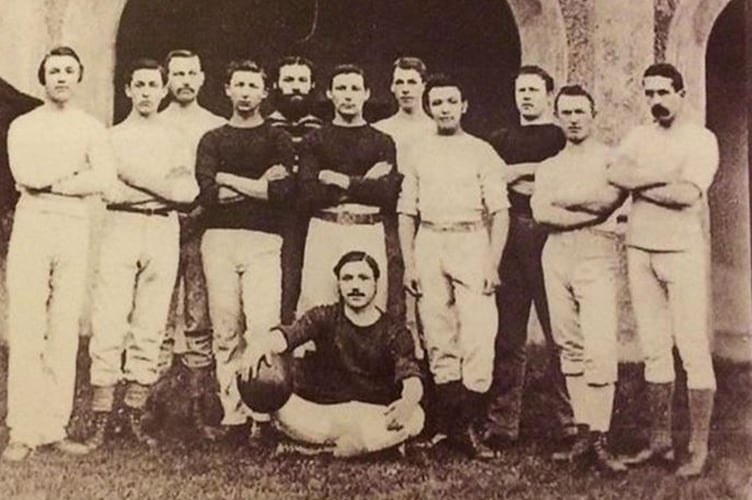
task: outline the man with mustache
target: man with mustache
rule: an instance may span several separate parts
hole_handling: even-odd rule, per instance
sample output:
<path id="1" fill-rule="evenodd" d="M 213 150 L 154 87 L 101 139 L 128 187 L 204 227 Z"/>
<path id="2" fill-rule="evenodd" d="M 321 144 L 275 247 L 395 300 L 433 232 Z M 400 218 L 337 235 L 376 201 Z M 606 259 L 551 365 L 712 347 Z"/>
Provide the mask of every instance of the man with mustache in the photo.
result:
<path id="1" fill-rule="evenodd" d="M 312 340 L 317 344 L 317 361 L 322 377 L 315 386 L 295 378 L 293 395 L 274 415 L 277 427 L 296 442 L 279 444 L 278 452 L 296 452 L 305 454 L 332 453 L 336 456 L 355 456 L 393 447 L 420 433 L 424 420 L 424 413 L 419 404 L 423 393 L 422 374 L 414 353 L 412 337 L 400 319 L 382 311 L 376 304 L 380 267 L 372 256 L 360 251 L 350 251 L 341 256 L 333 268 L 339 299 L 336 303 L 316 306 L 291 325 L 279 327 L 251 338 L 244 356 L 242 378 L 251 379 L 264 357 L 272 353 L 291 352 L 295 347 Z"/>
<path id="2" fill-rule="evenodd" d="M 2 454 L 3 461 L 18 462 L 26 459 L 36 448 L 47 445 L 63 453 L 78 455 L 88 453 L 88 447 L 68 439 L 66 430 L 73 406 L 80 317 L 86 292 L 90 235 L 90 205 L 87 199 L 107 194 L 115 180 L 113 156 L 104 126 L 74 105 L 72 98 L 82 79 L 84 67 L 77 53 L 71 47 L 62 46 L 51 49 L 43 58 L 38 69 L 38 82 L 44 87 L 45 101 L 43 105 L 15 119 L 8 130 L 8 159 L 15 186 L 19 193 L 7 255 L 8 337 L 7 425 L 9 429 L 9 441 Z"/>
<path id="3" fill-rule="evenodd" d="M 508 165 L 508 194 L 510 205 L 510 224 L 508 241 L 500 265 L 501 286 L 497 289 L 496 300 L 499 318 L 495 350 L 494 382 L 489 392 L 485 437 L 489 446 L 500 450 L 518 441 L 526 372 L 528 328 L 531 306 L 533 304 L 546 342 L 548 361 L 547 381 L 550 411 L 557 421 L 553 436 L 565 446 L 577 435 L 560 365 L 558 350 L 552 337 L 541 262 L 541 257 L 547 234 L 546 229 L 534 220 L 530 206 L 530 199 L 534 189 L 535 173 L 539 163 L 556 154 L 564 147 L 565 139 L 559 127 L 554 124 L 551 109 L 554 86 L 554 80 L 545 70 L 537 66 L 522 66 L 515 80 L 515 98 L 520 117 L 519 125 L 497 131 L 488 140 Z"/>
<path id="4" fill-rule="evenodd" d="M 483 456 L 484 452 L 476 426 L 486 393 L 491 385 L 493 368 L 493 348 L 497 327 L 497 315 L 494 292 L 499 283 L 498 265 L 506 242 L 508 226 L 505 164 L 489 144 L 465 132 L 460 122 L 469 104 L 459 82 L 445 75 L 435 75 L 427 84 L 424 99 L 436 125 L 436 132 L 415 143 L 405 160 L 403 184 L 398 204 L 399 236 L 405 263 L 405 282 L 408 293 L 418 297 L 418 306 L 423 323 L 429 366 L 435 382 L 436 433 L 429 447 L 447 438 L 471 457 Z M 490 219 L 489 228 L 486 224 L 486 215 Z"/>
<path id="5" fill-rule="evenodd" d="M 363 116 L 363 105 L 371 97 L 363 69 L 353 65 L 341 65 L 334 69 L 326 95 L 334 105 L 335 115 L 332 122 L 306 136 L 300 146 L 299 197 L 301 206 L 311 218 L 306 243 L 298 312 L 303 313 L 316 305 L 329 303 L 337 299 L 337 291 L 327 272 L 343 252 L 355 249 L 369 252 L 386 272 L 381 275 L 375 303 L 382 310 L 394 311 L 404 301 L 401 283 L 390 280 L 383 274 L 391 276 L 387 263 L 384 217 L 393 214 L 400 186 L 401 176 L 395 168 L 396 156 L 394 143 L 390 137 L 367 124 Z"/>
<path id="6" fill-rule="evenodd" d="M 200 251 L 203 207 L 194 202 L 179 213 L 181 241 L 178 277 L 173 294 L 168 323 L 168 336 L 162 347 L 163 370 L 170 364 L 173 353 L 178 319 L 178 300 L 181 287 L 183 292 L 183 331 L 185 350 L 179 358 L 186 370 L 188 390 L 191 401 L 191 419 L 198 432 L 206 437 L 210 429 L 205 423 L 206 389 L 213 386 L 211 371 L 212 362 L 211 339 L 212 334 L 208 308 L 206 286 Z M 200 105 L 197 98 L 205 78 L 199 56 L 192 51 L 181 49 L 170 51 L 164 61 L 168 76 L 167 85 L 172 102 L 159 114 L 161 118 L 181 135 L 190 156 L 189 167 L 194 170 L 198 142 L 205 133 L 224 124 L 227 120 L 212 113 Z"/>
<path id="7" fill-rule="evenodd" d="M 201 252 L 207 283 L 210 315 L 213 327 L 213 347 L 220 401 L 223 409 L 222 425 L 215 437 L 228 439 L 241 438 L 250 430 L 253 437 L 262 437 L 268 417 L 257 414 L 252 415 L 241 402 L 235 381 L 240 351 L 244 343 L 279 323 L 282 280 L 281 257 L 284 223 L 292 203 L 294 188 L 292 169 L 294 162 L 294 148 L 290 135 L 266 122 L 261 113 L 261 106 L 268 93 L 266 72 L 251 59 L 229 63 L 226 73 L 225 93 L 232 103 L 233 113 L 228 123 L 205 134 L 198 146 L 196 173 L 201 190 L 200 202 L 206 209 L 206 229 L 202 239 Z"/>
<path id="8" fill-rule="evenodd" d="M 651 461 L 673 461 L 671 412 L 675 375 L 672 349 L 675 345 L 687 374 L 689 409 L 691 429 L 689 458 L 677 468 L 676 474 L 685 477 L 702 475 L 708 452 L 708 439 L 716 385 L 710 350 L 708 307 L 709 287 L 708 242 L 704 222 L 707 209 L 707 193 L 718 167 L 719 155 L 717 140 L 712 132 L 691 120 L 684 106 L 685 89 L 682 74 L 672 64 L 660 63 L 649 66 L 642 76 L 644 94 L 654 120 L 653 124 L 637 126 L 623 140 L 609 169 L 609 182 L 632 193 L 633 201 L 627 236 L 627 251 L 629 282 L 637 329 L 645 359 L 646 398 L 651 418 L 649 447 L 629 459 L 630 464 Z"/>
<path id="9" fill-rule="evenodd" d="M 315 67 L 311 61 L 301 56 L 286 56 L 279 61 L 273 87 L 273 95 L 276 109 L 265 119 L 273 126 L 288 132 L 297 148 L 306 134 L 321 127 L 323 123 L 321 119 L 311 113 L 313 105 L 313 93 L 315 89 Z M 303 263 L 303 253 L 309 219 L 305 215 L 297 212 L 291 214 L 283 243 L 282 256 L 283 269 L 282 320 L 286 324 L 294 321 L 297 304 L 300 293 L 301 271 Z M 297 160 L 293 170 L 297 172 Z"/>
<path id="10" fill-rule="evenodd" d="M 159 104 L 167 93 L 167 76 L 162 66 L 152 59 L 139 59 L 129 66 L 124 91 L 132 103 L 131 112 L 124 121 L 109 130 L 115 154 L 118 178 L 117 189 L 109 198 L 103 227 L 99 265 L 92 309 L 92 336 L 89 347 L 91 359 L 90 376 L 93 389 L 91 407 L 94 414 L 94 432 L 86 442 L 92 449 L 104 445 L 109 420 L 113 411 L 116 384 L 126 381 L 124 397 L 128 426 L 136 440 L 148 446 L 156 446 L 156 440 L 145 431 L 144 409 L 152 385 L 157 381 L 159 356 L 179 261 L 179 225 L 176 206 L 193 202 L 199 192 L 191 163 L 192 157 L 178 133 L 170 128 L 158 113 Z"/>
<path id="11" fill-rule="evenodd" d="M 569 450 L 555 453 L 554 459 L 573 461 L 591 458 L 598 469 L 608 473 L 626 472 L 626 466 L 613 457 L 608 449 L 607 436 L 610 427 L 617 376 L 617 355 L 619 316 L 618 293 L 620 239 L 616 234 L 621 231 L 619 220 L 624 211 L 619 209 L 627 197 L 627 192 L 608 184 L 606 170 L 611 152 L 609 148 L 592 137 L 595 108 L 592 96 L 578 84 L 562 87 L 555 100 L 554 110 L 567 138 L 565 149 L 540 165 L 536 173 L 535 190 L 531 200 L 531 206 L 535 220 L 551 229 L 544 248 L 542 261 L 553 336 L 561 351 L 561 364 L 579 433 L 578 439 Z"/>

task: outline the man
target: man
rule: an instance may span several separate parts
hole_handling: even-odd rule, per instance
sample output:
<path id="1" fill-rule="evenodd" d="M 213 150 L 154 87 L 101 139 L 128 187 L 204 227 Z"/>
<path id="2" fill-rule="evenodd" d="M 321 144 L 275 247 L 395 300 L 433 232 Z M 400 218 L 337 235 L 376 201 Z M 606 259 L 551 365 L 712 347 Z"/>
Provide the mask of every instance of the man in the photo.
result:
<path id="1" fill-rule="evenodd" d="M 404 165 L 405 176 L 398 205 L 400 241 L 405 264 L 405 286 L 408 292 L 419 298 L 418 306 L 423 323 L 429 364 L 435 383 L 437 439 L 450 434 L 454 442 L 473 457 L 482 451 L 474 426 L 485 395 L 491 385 L 493 366 L 493 347 L 497 326 L 497 315 L 493 294 L 499 282 L 498 267 L 507 236 L 508 220 L 504 176 L 505 165 L 490 145 L 463 131 L 460 120 L 469 106 L 459 82 L 440 74 L 427 84 L 425 97 L 429 111 L 436 123 L 436 133 L 415 143 Z M 485 212 L 490 216 L 490 236 L 484 220 Z"/>
<path id="2" fill-rule="evenodd" d="M 401 57 L 394 62 L 391 89 L 398 106 L 397 112 L 390 117 L 373 124 L 374 128 L 390 135 L 396 144 L 397 156 L 397 168 L 402 169 L 401 165 L 413 143 L 425 136 L 435 133 L 435 124 L 423 109 L 422 99 L 427 71 L 426 65 L 421 59 L 413 57 Z M 415 297 L 409 294 L 405 297 L 406 315 L 407 322 L 415 342 L 418 355 L 423 357 L 422 343 L 419 337 Z M 396 270 L 392 279 L 400 282 L 404 273 L 401 255 L 396 251 L 399 247 L 397 241 L 393 242 L 387 240 L 387 248 L 396 250 L 389 253 L 390 269 Z M 396 216 L 387 220 L 387 224 L 396 226 Z M 396 235 L 396 231 L 387 231 L 387 236 Z"/>
<path id="3" fill-rule="evenodd" d="M 673 65 L 663 63 L 650 66 L 643 75 L 643 90 L 655 123 L 635 127 L 619 145 L 617 157 L 609 169 L 609 182 L 632 192 L 634 201 L 627 236 L 627 250 L 629 282 L 639 338 L 645 358 L 646 398 L 651 416 L 650 446 L 631 459 L 633 463 L 671 458 L 671 405 L 675 375 L 672 348 L 675 344 L 687 374 L 691 430 L 689 459 L 675 471 L 680 477 L 696 476 L 702 474 L 708 451 L 708 440 L 716 383 L 710 352 L 708 324 L 708 244 L 703 223 L 706 207 L 707 191 L 718 167 L 719 155 L 716 138 L 709 130 L 691 122 L 683 107 L 685 91 L 682 76 Z"/>
<path id="4" fill-rule="evenodd" d="M 387 269 L 384 216 L 394 212 L 401 177 L 395 169 L 395 143 L 385 134 L 368 125 L 363 117 L 363 106 L 370 96 L 363 69 L 352 65 L 344 65 L 334 68 L 327 94 L 336 109 L 333 122 L 305 136 L 300 147 L 299 197 L 302 207 L 311 217 L 306 243 L 300 298 L 297 310 L 302 313 L 317 305 L 331 303 L 337 299 L 336 287 L 325 271 L 335 264 L 341 254 L 352 249 L 365 251 L 374 257 L 382 269 Z M 394 311 L 403 294 L 399 283 L 390 282 L 382 274 L 375 301 L 379 309 Z"/>
<path id="5" fill-rule="evenodd" d="M 425 63 L 421 59 L 414 57 L 400 57 L 393 64 L 392 80 L 390 89 L 398 105 L 398 111 L 390 117 L 375 123 L 374 128 L 390 135 L 395 142 L 398 156 L 405 156 L 411 144 L 422 137 L 435 132 L 435 124 L 426 113 L 422 106 L 422 97 L 425 87 L 425 81 L 427 70 Z M 398 158 L 398 168 L 401 163 Z"/>
<path id="6" fill-rule="evenodd" d="M 113 409 L 116 385 L 123 379 L 126 383 L 124 397 L 128 426 L 135 440 L 152 447 L 157 443 L 144 429 L 144 408 L 151 386 L 157 381 L 160 347 L 162 342 L 179 260 L 179 224 L 174 205 L 191 203 L 199 192 L 190 164 L 191 156 L 176 132 L 170 129 L 158 113 L 159 102 L 166 96 L 166 74 L 157 61 L 141 58 L 133 63 L 126 74 L 125 93 L 132 102 L 132 109 L 125 120 L 111 129 L 110 134 L 117 161 L 118 189 L 108 200 L 101 242 L 99 271 L 93 299 L 90 378 L 93 389 L 91 408 L 94 414 L 94 431 L 87 442 L 92 449 L 104 445 L 109 420 Z"/>
<path id="7" fill-rule="evenodd" d="M 281 59 L 277 65 L 276 78 L 273 85 L 275 109 L 266 119 L 272 126 L 279 127 L 289 133 L 296 145 L 300 143 L 306 134 L 321 127 L 323 123 L 321 119 L 311 113 L 313 102 L 313 92 L 315 88 L 314 71 L 314 64 L 309 60 L 300 56 L 288 56 Z"/>
<path id="8" fill-rule="evenodd" d="M 564 150 L 541 164 L 536 172 L 535 189 L 531 202 L 535 221 L 548 226 L 551 230 L 544 248 L 542 261 L 553 336 L 561 351 L 561 364 L 580 436 L 569 451 L 554 453 L 554 459 L 576 460 L 591 455 L 599 469 L 609 473 L 626 472 L 626 466 L 614 458 L 608 450 L 607 434 L 610 427 L 617 376 L 618 316 L 619 229 L 618 219 L 622 212 L 616 209 L 625 201 L 626 192 L 608 184 L 606 170 L 611 150 L 591 136 L 595 114 L 593 97 L 579 85 L 564 86 L 557 95 L 554 108 L 567 140 Z"/>
<path id="9" fill-rule="evenodd" d="M 296 388 L 290 400 L 274 415 L 278 428 L 293 439 L 304 444 L 287 447 L 281 442 L 277 450 L 308 453 L 332 451 L 335 456 L 355 456 L 393 447 L 420 433 L 425 416 L 419 404 L 423 391 L 419 366 L 415 358 L 411 336 L 398 318 L 382 312 L 375 304 L 380 269 L 375 259 L 364 252 L 352 251 L 343 255 L 334 267 L 339 297 L 338 302 L 313 308 L 292 325 L 281 327 L 251 338 L 245 357 L 243 376 L 250 377 L 265 355 L 286 352 L 312 339 L 317 345 L 317 362 L 321 363 L 323 384 L 306 393 Z"/>
<path id="10" fill-rule="evenodd" d="M 277 67 L 277 77 L 273 86 L 276 108 L 266 119 L 270 124 L 288 132 L 297 148 L 306 134 L 321 127 L 324 123 L 311 112 L 313 104 L 313 92 L 315 88 L 314 65 L 310 60 L 299 56 L 289 56 L 282 58 Z M 305 214 L 297 213 L 292 214 L 283 242 L 282 257 L 283 266 L 282 321 L 285 325 L 294 321 L 297 303 L 300 293 L 301 272 L 303 263 L 303 254 L 308 224 L 308 218 Z M 293 168 L 297 171 L 297 161 Z"/>
<path id="11" fill-rule="evenodd" d="M 199 143 L 196 171 L 201 190 L 200 202 L 206 209 L 206 230 L 203 236 L 201 250 L 207 283 L 210 315 L 214 331 L 213 343 L 220 402 L 224 411 L 221 430 L 216 437 L 242 437 L 247 430 L 250 414 L 241 401 L 235 381 L 239 352 L 244 342 L 279 323 L 282 273 L 280 257 L 283 225 L 292 200 L 294 185 L 292 174 L 294 147 L 289 134 L 266 123 L 259 110 L 267 95 L 266 73 L 253 60 L 231 62 L 226 73 L 225 93 L 232 103 L 233 112 L 228 124 L 207 133 Z M 269 419 L 257 414 L 253 420 L 260 423 Z"/>
<path id="12" fill-rule="evenodd" d="M 39 83 L 44 86 L 45 104 L 13 121 L 8 133 L 8 151 L 11 173 L 21 195 L 17 204 L 7 259 L 8 319 L 8 410 L 6 422 L 10 430 L 9 442 L 2 455 L 3 460 L 14 462 L 25 460 L 38 446 L 49 445 L 64 453 L 79 455 L 87 453 L 88 448 L 67 438 L 66 429 L 73 406 L 80 315 L 86 291 L 90 227 L 90 217 L 87 198 L 105 193 L 114 181 L 114 165 L 104 126 L 72 104 L 71 100 L 83 76 L 83 65 L 73 48 L 61 46 L 53 49 L 44 56 L 38 70 Z"/>
<path id="13" fill-rule="evenodd" d="M 177 282 L 173 293 L 168 324 L 168 336 L 162 348 L 163 364 L 169 366 L 175 342 L 178 302 L 181 285 L 183 290 L 183 323 L 185 350 L 180 359 L 186 369 L 188 390 L 191 401 L 191 419 L 198 432 L 203 434 L 207 432 L 204 401 L 206 388 L 213 386 L 212 371 L 211 330 L 206 293 L 206 286 L 200 251 L 203 206 L 193 204 L 188 211 L 179 213 L 181 242 Z M 166 56 L 165 65 L 168 75 L 167 87 L 172 98 L 171 103 L 159 114 L 163 121 L 181 136 L 189 157 L 188 167 L 195 169 L 195 158 L 199 140 L 207 132 L 222 125 L 227 120 L 212 113 L 201 106 L 197 99 L 199 92 L 203 85 L 205 77 L 199 56 L 189 50 L 173 50 Z"/>
<path id="14" fill-rule="evenodd" d="M 518 441 L 526 367 L 526 348 L 530 310 L 533 303 L 545 338 L 549 359 L 547 375 L 551 409 L 557 421 L 556 437 L 565 442 L 575 437 L 576 431 L 560 366 L 558 351 L 552 338 L 541 263 L 541 256 L 546 237 L 546 229 L 533 220 L 530 205 L 530 198 L 533 192 L 535 173 L 540 162 L 556 154 L 564 146 L 565 140 L 561 130 L 552 122 L 551 109 L 554 81 L 546 71 L 536 66 L 522 66 L 515 81 L 515 98 L 520 117 L 520 126 L 497 131 L 489 141 L 508 165 L 508 196 L 511 204 L 509 238 L 500 265 L 501 285 L 496 294 L 499 326 L 495 354 L 494 381 L 489 395 L 485 436 L 489 446 L 500 450 Z"/>

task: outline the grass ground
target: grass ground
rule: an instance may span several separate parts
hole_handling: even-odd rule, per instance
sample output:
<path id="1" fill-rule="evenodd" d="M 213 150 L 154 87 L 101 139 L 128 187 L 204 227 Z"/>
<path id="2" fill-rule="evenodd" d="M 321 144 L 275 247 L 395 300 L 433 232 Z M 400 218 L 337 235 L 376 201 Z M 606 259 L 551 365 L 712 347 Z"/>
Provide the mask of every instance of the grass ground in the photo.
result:
<path id="1" fill-rule="evenodd" d="M 343 461 L 320 457 L 308 459 L 275 456 L 266 449 L 222 445 L 200 446 L 185 443 L 186 430 L 179 419 L 174 416 L 158 450 L 145 451 L 128 442 L 116 440 L 111 447 L 78 460 L 40 449 L 24 464 L 0 464 L 0 499 L 228 499 L 265 498 L 280 499 L 303 498 L 510 498 L 533 499 L 561 498 L 576 499 L 685 499 L 752 498 L 752 437 L 752 368 L 746 365 L 716 364 L 719 386 L 713 425 L 710 466 L 705 477 L 690 481 L 679 480 L 656 465 L 631 471 L 625 476 L 614 480 L 575 467 L 555 465 L 546 458 L 551 450 L 544 389 L 542 354 L 533 352 L 525 407 L 522 443 L 493 462 L 470 461 L 445 449 L 427 456 L 410 456 L 400 459 Z M 621 365 L 612 440 L 618 451 L 635 450 L 644 434 L 645 416 L 640 400 L 642 372 L 638 364 Z M 90 396 L 87 382 L 88 362 L 83 341 L 75 409 L 70 428 L 71 434 L 80 438 L 87 433 L 87 407 Z M 0 350 L 0 404 L 5 405 L 6 354 Z M 173 410 L 185 402 L 184 390 L 172 389 Z M 7 429 L 0 429 L 0 446 L 7 440 Z M 686 433 L 677 432 L 680 441 L 686 441 Z M 679 427 L 687 417 L 679 413 Z M 5 407 L 0 405 L 0 416 L 5 417 Z"/>

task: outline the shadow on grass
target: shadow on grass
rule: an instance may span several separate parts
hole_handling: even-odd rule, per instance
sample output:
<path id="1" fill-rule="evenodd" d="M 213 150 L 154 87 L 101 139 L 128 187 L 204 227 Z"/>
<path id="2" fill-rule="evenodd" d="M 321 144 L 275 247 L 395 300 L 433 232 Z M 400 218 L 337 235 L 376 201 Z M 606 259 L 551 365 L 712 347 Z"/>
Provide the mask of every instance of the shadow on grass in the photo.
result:
<path id="1" fill-rule="evenodd" d="M 117 438 L 105 449 L 78 460 L 39 450 L 24 464 L 0 464 L 0 499 L 39 499 L 136 498 L 140 499 L 323 498 L 512 498 L 534 499 L 559 498 L 653 498 L 752 498 L 749 479 L 752 472 L 752 368 L 748 365 L 717 363 L 718 390 L 713 421 L 710 464 L 705 477 L 691 481 L 681 481 L 655 465 L 633 471 L 615 480 L 574 466 L 559 466 L 548 461 L 554 422 L 546 403 L 545 356 L 538 347 L 530 351 L 521 443 L 492 462 L 470 461 L 444 449 L 428 455 L 386 460 L 336 460 L 329 458 L 302 459 L 276 456 L 268 449 L 238 445 L 197 445 L 188 425 L 188 398 L 179 372 L 161 389 L 162 443 L 156 450 L 144 450 L 129 441 Z M 616 451 L 634 451 L 646 437 L 647 419 L 642 403 L 642 365 L 625 363 L 620 369 L 611 439 Z M 91 393 L 88 382 L 88 341 L 82 339 L 74 411 L 69 432 L 80 439 L 87 434 Z M 685 398 L 677 397 L 675 427 L 678 447 L 687 441 Z M 0 417 L 5 418 L 7 358 L 5 349 L 0 350 Z M 0 427 L 0 446 L 7 441 L 7 429 Z"/>

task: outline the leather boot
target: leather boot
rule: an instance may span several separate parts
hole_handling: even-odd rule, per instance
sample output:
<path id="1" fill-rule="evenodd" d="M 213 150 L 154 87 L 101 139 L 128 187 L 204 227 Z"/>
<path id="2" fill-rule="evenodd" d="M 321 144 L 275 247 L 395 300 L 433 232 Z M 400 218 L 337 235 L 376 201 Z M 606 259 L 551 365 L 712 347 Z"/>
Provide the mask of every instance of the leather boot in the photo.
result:
<path id="1" fill-rule="evenodd" d="M 127 422 L 128 428 L 132 436 L 140 443 L 145 445 L 150 448 L 157 446 L 157 440 L 145 430 L 144 410 L 141 408 L 131 408 L 133 407 L 127 409 Z"/>
<path id="2" fill-rule="evenodd" d="M 552 460 L 556 462 L 572 462 L 584 456 L 591 450 L 592 444 L 592 440 L 590 428 L 587 424 L 576 424 L 577 433 L 575 438 L 570 446 L 555 451 L 552 455 Z"/>
<path id="3" fill-rule="evenodd" d="M 598 431 L 592 431 L 591 437 L 592 448 L 595 465 L 600 471 L 609 474 L 616 474 L 625 473 L 627 469 L 626 465 L 621 461 L 613 456 L 609 449 L 606 433 Z"/>
<path id="4" fill-rule="evenodd" d="M 213 387 L 213 380 L 210 380 L 211 372 L 211 367 L 202 367 L 200 368 L 187 368 L 187 384 L 191 403 L 190 414 L 190 418 L 192 426 L 196 431 L 201 440 L 210 441 L 216 441 L 221 438 L 222 430 L 218 427 L 212 426 L 207 423 L 204 405 L 204 400 L 205 392 L 209 390 Z"/>
<path id="5" fill-rule="evenodd" d="M 105 443 L 107 430 L 110 420 L 110 416 L 111 412 L 97 411 L 94 414 L 92 421 L 93 432 L 83 443 L 92 451 L 102 447 Z"/>
<path id="6" fill-rule="evenodd" d="M 708 442 L 712 415 L 714 403 L 715 390 L 709 390 L 689 389 L 689 406 L 691 433 L 690 442 L 690 457 L 688 461 L 680 466 L 676 471 L 676 475 L 682 477 L 694 477 L 702 475 L 708 454 Z"/>
<path id="7" fill-rule="evenodd" d="M 449 382 L 451 383 L 436 384 L 435 387 L 432 407 L 433 413 L 431 417 L 433 421 L 433 432 L 418 440 L 413 443 L 414 447 L 420 449 L 430 449 L 445 441 L 450 433 L 450 428 L 453 424 L 454 416 L 454 400 L 459 397 L 458 388 L 458 382 Z"/>
<path id="8" fill-rule="evenodd" d="M 674 383 L 669 383 L 648 383 L 646 389 L 646 395 L 650 418 L 650 430 L 649 445 L 635 454 L 623 458 L 623 463 L 627 465 L 639 465 L 649 462 L 673 462 L 672 436 L 672 418 L 671 414 Z"/>
<path id="9" fill-rule="evenodd" d="M 470 458 L 491 459 L 498 455 L 494 451 L 484 443 L 476 427 L 476 422 L 480 414 L 479 411 L 484 399 L 484 393 L 472 391 L 461 385 L 461 396 L 455 400 L 457 417 L 455 431 L 451 436 L 453 444 Z"/>

